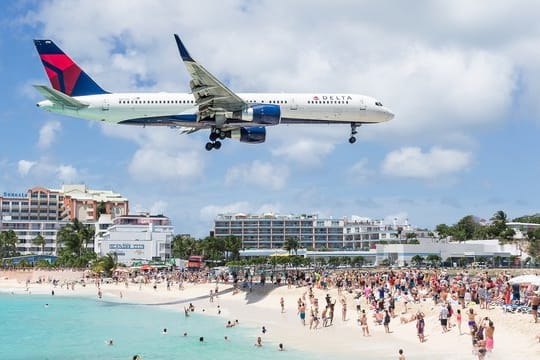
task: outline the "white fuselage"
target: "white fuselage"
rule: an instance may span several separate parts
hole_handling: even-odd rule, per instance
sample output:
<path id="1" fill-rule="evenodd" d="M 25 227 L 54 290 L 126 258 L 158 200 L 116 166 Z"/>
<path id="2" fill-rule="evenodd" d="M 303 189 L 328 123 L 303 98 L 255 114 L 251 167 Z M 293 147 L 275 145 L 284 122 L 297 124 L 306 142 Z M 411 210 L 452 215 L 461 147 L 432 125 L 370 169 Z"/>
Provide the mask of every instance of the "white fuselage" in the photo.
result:
<path id="1" fill-rule="evenodd" d="M 198 107 L 192 94 L 184 93 L 116 93 L 75 97 L 73 98 L 89 106 L 76 110 L 56 104 L 48 100 L 41 101 L 37 105 L 45 110 L 84 119 L 125 124 L 151 126 L 174 126 L 199 127 L 197 117 Z M 354 94 L 318 94 L 264 93 L 245 93 L 237 95 L 250 104 L 270 104 L 279 105 L 281 110 L 281 123 L 293 124 L 312 123 L 321 123 L 325 124 L 336 123 L 377 123 L 387 121 L 393 118 L 392 112 L 372 97 Z M 248 121 L 245 126 L 250 126 Z"/>

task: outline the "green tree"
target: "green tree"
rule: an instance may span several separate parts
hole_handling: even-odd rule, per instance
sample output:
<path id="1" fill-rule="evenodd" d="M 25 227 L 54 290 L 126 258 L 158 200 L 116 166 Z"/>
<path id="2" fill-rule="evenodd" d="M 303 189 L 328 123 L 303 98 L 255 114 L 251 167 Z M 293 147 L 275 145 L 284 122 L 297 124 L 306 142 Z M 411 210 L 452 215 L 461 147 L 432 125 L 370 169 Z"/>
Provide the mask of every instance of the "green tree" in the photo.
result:
<path id="1" fill-rule="evenodd" d="M 97 206 L 97 219 L 99 219 L 100 215 L 105 214 L 106 214 L 106 205 L 104 201 L 101 201 Z"/>
<path id="2" fill-rule="evenodd" d="M 467 215 L 458 221 L 458 222 L 454 227 L 454 234 L 459 233 L 463 239 L 457 239 L 460 240 L 468 240 L 473 239 L 479 225 L 475 220 L 472 215 Z"/>
<path id="3" fill-rule="evenodd" d="M 512 221 L 515 222 L 529 223 L 540 224 L 540 214 L 536 214 L 532 215 L 527 215 L 513 219 Z"/>
<path id="4" fill-rule="evenodd" d="M 355 256 L 357 257 L 353 257 L 351 263 L 352 266 L 357 266 L 361 267 L 365 262 L 365 258 L 362 256 Z"/>
<path id="5" fill-rule="evenodd" d="M 431 254 L 426 257 L 426 260 L 432 264 L 434 266 L 441 261 L 441 257 L 439 255 L 435 254 Z"/>
<path id="6" fill-rule="evenodd" d="M 202 254 L 208 259 L 213 260 L 221 260 L 225 257 L 223 256 L 225 249 L 225 242 L 223 238 L 208 236 L 200 242 L 202 250 Z"/>
<path id="7" fill-rule="evenodd" d="M 416 244 L 418 242 L 417 235 L 415 232 L 410 232 L 406 234 L 406 243 L 410 244 L 413 243 L 414 240 Z"/>
<path id="8" fill-rule="evenodd" d="M 490 226 L 490 231 L 491 235 L 495 237 L 500 239 L 504 239 L 504 234 L 507 229 L 507 215 L 504 211 L 500 210 L 493 215 L 491 219 L 492 223 Z"/>
<path id="9" fill-rule="evenodd" d="M 446 224 L 438 224 L 435 229 L 436 233 L 437 232 L 439 239 L 442 239 L 452 235 L 452 229 Z"/>
<path id="10" fill-rule="evenodd" d="M 41 247 L 41 252 L 43 255 L 44 251 L 44 248 L 46 244 L 46 241 L 44 237 L 40 234 L 39 234 L 32 240 L 32 244 L 36 246 Z"/>
<path id="11" fill-rule="evenodd" d="M 118 263 L 118 258 L 116 253 L 109 253 L 104 256 L 97 259 L 93 264 L 92 269 L 97 273 L 103 272 L 109 278 L 112 274 L 113 270 L 117 267 Z"/>
<path id="12" fill-rule="evenodd" d="M 17 249 L 17 245 L 19 241 L 16 234 L 13 230 L 4 231 L 0 232 L 0 258 L 8 257 L 12 257 L 18 255 Z"/>
<path id="13" fill-rule="evenodd" d="M 242 244 L 241 239 L 235 236 L 227 236 L 224 240 L 225 251 L 226 250 L 228 254 L 228 258 L 237 259 L 240 257 L 239 253 L 242 247 Z"/>
<path id="14" fill-rule="evenodd" d="M 421 256 L 417 254 L 411 258 L 411 262 L 416 265 L 418 266 L 422 264 L 424 260 L 425 259 Z"/>
<path id="15" fill-rule="evenodd" d="M 79 257 L 81 257 L 87 248 L 88 244 L 93 241 L 94 233 L 94 229 L 89 225 L 82 224 L 78 219 L 74 219 L 71 223 L 69 223 L 60 230 L 57 235 L 57 243 L 65 249 L 67 253 Z"/>
<path id="16" fill-rule="evenodd" d="M 287 237 L 285 241 L 284 248 L 284 249 L 288 251 L 290 255 L 291 254 L 293 250 L 296 256 L 297 255 L 297 251 L 299 247 L 300 244 L 298 239 L 296 238 L 291 237 Z"/>
<path id="17" fill-rule="evenodd" d="M 173 257 L 183 259 L 187 259 L 188 257 L 197 253 L 197 240 L 189 236 L 183 235 L 177 235 L 173 238 L 172 245 L 172 253 Z"/>

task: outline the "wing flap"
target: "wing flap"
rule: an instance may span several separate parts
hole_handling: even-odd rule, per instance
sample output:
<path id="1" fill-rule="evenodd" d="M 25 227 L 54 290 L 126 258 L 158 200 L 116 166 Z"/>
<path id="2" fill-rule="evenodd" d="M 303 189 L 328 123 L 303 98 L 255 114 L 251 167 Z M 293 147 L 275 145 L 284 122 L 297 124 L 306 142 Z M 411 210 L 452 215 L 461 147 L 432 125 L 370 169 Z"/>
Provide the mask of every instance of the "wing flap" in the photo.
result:
<path id="1" fill-rule="evenodd" d="M 209 113 L 211 117 L 217 111 L 222 111 L 231 112 L 243 110 L 247 107 L 245 101 L 229 89 L 201 65 L 192 58 L 183 44 L 178 35 L 174 34 L 181 57 L 192 79 L 190 82 L 190 87 L 195 98 L 196 102 L 199 107 L 199 114 L 205 114 L 204 118 Z"/>
<path id="2" fill-rule="evenodd" d="M 90 106 L 84 103 L 69 96 L 61 92 L 44 85 L 33 85 L 33 87 L 43 95 L 47 99 L 56 104 L 66 107 L 76 109 L 80 109 Z"/>

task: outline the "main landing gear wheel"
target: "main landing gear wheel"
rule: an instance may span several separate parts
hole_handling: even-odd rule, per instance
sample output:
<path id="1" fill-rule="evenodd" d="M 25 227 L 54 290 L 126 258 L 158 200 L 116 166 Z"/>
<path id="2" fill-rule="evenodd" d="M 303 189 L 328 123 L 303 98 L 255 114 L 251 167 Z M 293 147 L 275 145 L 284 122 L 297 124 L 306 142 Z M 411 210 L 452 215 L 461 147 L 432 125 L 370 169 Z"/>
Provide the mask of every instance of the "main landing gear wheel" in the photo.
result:
<path id="1" fill-rule="evenodd" d="M 351 123 L 351 135 L 348 141 L 349 141 L 350 144 L 354 144 L 356 142 L 356 138 L 357 137 L 353 136 L 357 134 L 357 127 L 358 127 L 361 125 L 356 123 Z"/>
<path id="2" fill-rule="evenodd" d="M 207 151 L 211 151 L 213 149 L 219 150 L 221 147 L 222 143 L 220 141 L 216 141 L 214 142 L 208 142 L 205 144 L 205 148 Z"/>

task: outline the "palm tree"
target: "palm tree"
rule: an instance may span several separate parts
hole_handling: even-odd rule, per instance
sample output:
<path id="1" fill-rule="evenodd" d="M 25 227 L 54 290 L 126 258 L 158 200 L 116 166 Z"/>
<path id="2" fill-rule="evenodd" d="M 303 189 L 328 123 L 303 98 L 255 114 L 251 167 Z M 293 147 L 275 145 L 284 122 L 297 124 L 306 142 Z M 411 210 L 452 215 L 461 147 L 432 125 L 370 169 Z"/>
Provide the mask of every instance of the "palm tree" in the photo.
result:
<path id="1" fill-rule="evenodd" d="M 297 238 L 289 237 L 287 237 L 284 245 L 284 249 L 288 251 L 290 256 L 293 250 L 295 253 L 295 255 L 297 255 L 297 251 L 299 247 L 299 242 Z"/>
<path id="2" fill-rule="evenodd" d="M 421 256 L 417 254 L 418 255 L 416 255 L 411 258 L 411 262 L 418 266 L 418 265 L 422 264 L 422 263 L 424 260 L 425 259 Z"/>
<path id="3" fill-rule="evenodd" d="M 493 215 L 491 219 L 490 219 L 493 223 L 490 227 L 491 232 L 493 236 L 501 238 L 499 237 L 503 236 L 504 237 L 503 233 L 507 230 L 507 215 L 504 211 L 500 210 Z"/>
<path id="4" fill-rule="evenodd" d="M 436 264 L 437 263 L 441 261 L 441 257 L 439 255 L 435 254 L 431 254 L 427 256 L 426 260 L 430 262 L 434 267 Z"/>
<path id="5" fill-rule="evenodd" d="M 241 239 L 235 236 L 228 236 L 224 239 L 225 245 L 225 249 L 227 252 L 227 257 L 231 256 L 234 260 L 239 258 L 239 252 L 242 247 L 242 244 Z"/>
<path id="6" fill-rule="evenodd" d="M 95 261 L 93 266 L 92 267 L 93 270 L 98 273 L 100 272 L 104 272 L 106 276 L 110 276 L 111 275 L 113 270 L 117 267 L 118 263 L 118 257 L 116 253 L 108 253 L 108 254 L 102 257 L 101 257 Z"/>
<path id="7" fill-rule="evenodd" d="M 88 243 L 93 240 L 94 234 L 94 230 L 88 225 L 81 223 L 78 219 L 74 219 L 71 223 L 69 223 L 60 230 L 57 235 L 57 243 L 63 246 L 68 253 L 75 256 L 80 257 L 87 248 Z"/>
<path id="8" fill-rule="evenodd" d="M 172 242 L 172 251 L 173 257 L 184 259 L 186 259 L 195 253 L 197 248 L 195 239 L 189 236 L 183 235 L 176 235 Z"/>
<path id="9" fill-rule="evenodd" d="M 32 244 L 36 246 L 41 247 L 41 254 L 45 253 L 44 252 L 44 248 L 46 244 L 46 241 L 40 232 L 32 241 Z"/>
<path id="10" fill-rule="evenodd" d="M 406 233 L 406 243 L 412 244 L 417 243 L 418 243 L 417 234 L 414 232 L 409 232 L 411 233 Z"/>
<path id="11" fill-rule="evenodd" d="M 16 234 L 13 230 L 7 230 L 9 231 L 4 231 L 0 233 L 0 258 L 7 257 L 11 257 L 17 255 L 17 248 L 18 238 Z"/>

